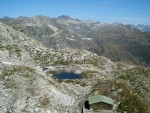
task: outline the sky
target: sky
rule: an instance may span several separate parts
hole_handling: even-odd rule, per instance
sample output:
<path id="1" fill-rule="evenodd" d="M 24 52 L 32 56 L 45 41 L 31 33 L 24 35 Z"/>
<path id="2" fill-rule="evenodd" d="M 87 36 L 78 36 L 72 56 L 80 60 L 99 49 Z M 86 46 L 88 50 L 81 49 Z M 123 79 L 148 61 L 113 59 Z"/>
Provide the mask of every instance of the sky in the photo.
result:
<path id="1" fill-rule="evenodd" d="M 4 17 L 5 16 L 16 18 L 20 16 L 25 16 L 32 17 L 36 15 L 40 15 L 47 16 L 54 18 L 55 18 L 61 15 L 67 15 L 71 17 L 83 20 L 91 20 L 96 21 L 105 22 L 109 23 L 118 22 L 126 24 L 136 24 L 134 25 L 141 24 L 150 25 L 150 0 L 0 0 L 0 18 Z"/>

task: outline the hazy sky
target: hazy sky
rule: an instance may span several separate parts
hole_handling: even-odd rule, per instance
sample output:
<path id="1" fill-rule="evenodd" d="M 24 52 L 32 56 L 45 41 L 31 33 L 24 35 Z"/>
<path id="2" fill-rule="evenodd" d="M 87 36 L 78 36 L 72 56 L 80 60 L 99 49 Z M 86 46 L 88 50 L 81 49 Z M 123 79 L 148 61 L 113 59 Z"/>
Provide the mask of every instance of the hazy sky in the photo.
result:
<path id="1" fill-rule="evenodd" d="M 84 20 L 88 20 L 88 19 L 96 21 L 107 22 L 119 22 L 127 24 L 149 24 L 150 26 L 150 0 L 0 0 L 0 17 L 7 16 L 12 17 L 27 16 L 32 17 L 30 16 L 41 15 L 52 17 L 57 17 L 61 15 L 66 15 Z"/>

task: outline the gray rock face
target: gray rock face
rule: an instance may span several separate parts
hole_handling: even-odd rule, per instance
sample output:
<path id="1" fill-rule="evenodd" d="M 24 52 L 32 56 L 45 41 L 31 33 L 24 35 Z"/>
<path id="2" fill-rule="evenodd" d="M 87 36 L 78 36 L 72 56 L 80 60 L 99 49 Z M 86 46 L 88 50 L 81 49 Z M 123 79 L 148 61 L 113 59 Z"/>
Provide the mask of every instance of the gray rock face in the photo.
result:
<path id="1" fill-rule="evenodd" d="M 47 47 L 58 49 L 72 48 L 75 49 L 85 49 L 98 54 L 106 57 L 114 61 L 127 61 L 139 64 L 149 65 L 150 60 L 149 59 L 150 55 L 149 49 L 150 51 L 150 45 L 149 41 L 150 35 L 148 32 L 143 32 L 146 27 L 148 30 L 148 26 L 144 26 L 140 25 L 137 26 L 125 25 L 118 23 L 114 23 L 110 24 L 98 22 L 88 21 L 84 21 L 77 19 L 72 18 L 68 16 L 63 15 L 57 18 L 52 18 L 44 16 L 35 16 L 31 18 L 29 17 L 21 17 L 13 19 L 11 18 L 6 18 L 0 19 L 0 21 L 1 21 L 11 26 L 16 30 L 20 31 L 37 40 L 41 42 Z M 143 29 L 142 31 L 136 29 L 134 28 Z"/>
<path id="2" fill-rule="evenodd" d="M 130 97 L 131 101 L 131 105 L 135 105 L 135 109 L 129 109 L 128 113 L 129 112 L 137 110 L 141 112 L 140 110 L 145 110 L 145 113 L 148 113 L 149 104 L 150 100 L 148 96 L 150 94 L 149 83 L 150 78 L 149 75 L 149 68 L 140 67 L 133 65 L 122 63 L 115 63 L 105 57 L 99 56 L 88 51 L 81 49 L 71 49 L 69 48 L 57 50 L 51 49 L 44 46 L 39 42 L 35 40 L 23 33 L 19 30 L 15 30 L 11 27 L 7 26 L 6 24 L 0 23 L 0 113 L 6 113 L 10 112 L 15 113 L 81 113 L 81 111 L 85 101 L 89 95 L 98 94 L 103 94 L 110 97 L 114 99 L 114 106 L 118 106 L 112 112 L 116 112 L 118 110 L 124 113 L 127 109 L 121 106 L 127 106 L 127 108 L 131 108 L 125 103 Z M 61 72 L 61 71 L 72 72 L 80 72 L 84 78 L 80 80 L 61 80 L 53 78 L 53 74 Z M 115 91 L 115 97 L 111 96 L 111 89 L 113 83 Z M 43 67 L 49 67 L 49 71 L 43 71 Z M 132 78 L 136 77 L 129 74 L 131 73 L 137 75 L 137 80 Z M 143 80 L 143 85 L 137 86 L 141 81 L 139 80 Z M 136 101 L 132 99 L 131 97 L 136 98 Z M 140 102 L 140 106 L 135 104 Z M 123 91 L 119 92 L 120 88 Z M 20 19 L 24 19 L 21 16 Z M 38 19 L 42 19 L 39 16 Z M 138 91 L 138 94 L 135 92 Z M 86 110 L 84 111 L 91 112 Z M 144 88 L 141 90 L 139 89 Z"/>
<path id="3" fill-rule="evenodd" d="M 72 83 L 68 84 L 64 82 L 60 83 L 56 80 L 51 77 L 51 73 L 47 74 L 39 67 L 41 66 L 54 64 L 56 71 L 64 70 L 68 71 L 72 71 L 74 68 L 79 69 L 83 71 L 91 69 L 95 70 L 96 67 L 90 68 L 93 66 L 85 63 L 90 63 L 90 60 L 95 60 L 98 56 L 87 51 L 83 50 L 71 50 L 69 49 L 56 51 L 52 49 L 48 49 L 41 45 L 41 44 L 20 32 L 13 29 L 4 24 L 0 23 L 1 46 L 0 51 L 0 71 L 1 69 L 0 76 L 0 112 L 3 113 L 11 112 L 16 113 L 28 113 L 26 112 L 35 113 L 45 113 L 54 112 L 59 113 L 70 112 L 70 113 L 75 111 L 79 112 L 81 109 L 79 104 L 85 97 L 87 95 L 92 91 L 91 86 L 91 82 L 88 86 L 83 87 L 78 84 L 74 84 Z M 61 65 L 61 61 L 63 65 L 63 63 L 74 64 L 73 66 L 65 66 Z M 105 58 L 101 58 L 101 59 L 105 61 Z M 83 65 L 79 65 L 80 62 Z"/>

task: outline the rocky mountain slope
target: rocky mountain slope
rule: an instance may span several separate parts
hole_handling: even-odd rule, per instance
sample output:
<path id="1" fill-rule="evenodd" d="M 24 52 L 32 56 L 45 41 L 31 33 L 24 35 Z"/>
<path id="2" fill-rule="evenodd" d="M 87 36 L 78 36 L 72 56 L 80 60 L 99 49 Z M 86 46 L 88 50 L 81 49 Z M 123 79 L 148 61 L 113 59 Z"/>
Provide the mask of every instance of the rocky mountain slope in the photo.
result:
<path id="1" fill-rule="evenodd" d="M 79 49 L 85 49 L 98 54 L 106 57 L 109 58 L 114 61 L 123 61 L 132 62 L 138 64 L 144 64 L 149 65 L 150 59 L 150 34 L 147 32 L 143 32 L 130 26 L 131 25 L 125 25 L 118 23 L 109 24 L 105 23 L 88 21 L 84 21 L 76 19 L 70 18 L 72 17 L 61 15 L 63 16 L 61 16 L 57 18 L 52 18 L 44 16 L 35 16 L 31 18 L 30 17 L 26 17 L 12 18 L 7 17 L 0 19 L 0 21 L 1 21 L 11 26 L 16 30 L 20 31 L 29 36 L 43 43 L 45 45 L 44 46 L 56 49 L 68 48 Z"/>
<path id="2" fill-rule="evenodd" d="M 132 24 L 130 25 L 133 29 L 134 28 L 141 30 L 143 32 L 150 32 L 150 26 L 148 25 L 141 25 L 143 24 L 133 25 Z"/>
<path id="3" fill-rule="evenodd" d="M 143 67 L 120 62 L 115 63 L 108 59 L 85 50 L 81 49 L 69 49 L 69 48 L 57 50 L 51 49 L 44 46 L 39 42 L 35 40 L 26 34 L 22 32 L 20 28 L 11 27 L 3 23 L 0 23 L 0 113 L 66 113 L 81 113 L 84 102 L 89 95 L 102 94 L 109 97 L 113 99 L 114 103 L 114 110 L 109 112 L 115 113 L 117 112 L 142 113 L 149 113 L 150 109 L 150 96 L 150 68 Z M 55 79 L 53 76 L 54 73 L 58 73 L 63 71 L 72 72 L 80 72 L 84 78 L 77 80 L 65 80 Z M 42 68 L 48 66 L 53 67 L 54 70 L 45 72 Z M 115 89 L 111 92 L 112 87 Z"/>
<path id="4" fill-rule="evenodd" d="M 96 70 L 105 73 L 112 70 L 105 70 L 106 72 L 100 70 L 94 66 L 89 63 L 98 57 L 96 55 L 84 50 L 64 50 L 56 51 L 52 49 L 48 49 L 41 45 L 41 44 L 20 32 L 13 29 L 4 24 L 0 23 L 0 37 L 1 41 L 0 50 L 0 90 L 0 113 L 6 113 L 10 112 L 17 113 L 52 113 L 50 112 L 57 113 L 63 113 L 67 112 L 71 113 L 76 112 L 81 112 L 82 105 L 85 98 L 92 90 L 92 85 L 97 83 L 94 77 L 89 78 L 94 81 L 86 83 L 86 79 L 81 81 L 77 80 L 70 81 L 62 81 L 52 78 L 52 73 L 47 73 L 43 72 L 42 67 L 51 65 L 56 68 L 55 72 L 66 71 L 75 71 L 80 69 L 82 73 L 90 70 L 92 71 Z M 104 58 L 101 58 L 101 60 L 108 61 Z"/>

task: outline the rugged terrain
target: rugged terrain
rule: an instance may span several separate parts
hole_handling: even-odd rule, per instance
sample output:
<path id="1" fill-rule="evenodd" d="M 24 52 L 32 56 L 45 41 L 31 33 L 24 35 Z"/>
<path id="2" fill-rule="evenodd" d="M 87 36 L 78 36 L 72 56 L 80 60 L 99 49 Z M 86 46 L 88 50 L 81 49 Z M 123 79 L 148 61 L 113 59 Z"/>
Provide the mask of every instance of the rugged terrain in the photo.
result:
<path id="1" fill-rule="evenodd" d="M 139 25 L 140 26 L 129 25 L 125 25 L 118 23 L 114 23 L 110 24 L 106 23 L 89 21 L 83 21 L 78 19 L 70 18 L 72 17 L 61 15 L 63 16 L 61 16 L 57 18 L 52 18 L 44 16 L 24 17 L 13 18 L 5 17 L 1 19 L 0 20 L 1 21 L 11 26 L 15 29 L 22 32 L 35 39 L 43 43 L 44 45 L 45 46 L 56 49 L 68 48 L 79 49 L 85 49 L 92 52 L 106 57 L 114 61 L 117 61 L 132 62 L 136 64 L 147 65 L 149 65 L 150 59 L 150 33 L 148 32 L 143 32 L 142 28 L 145 28 L 145 26 Z"/>
<path id="2" fill-rule="evenodd" d="M 135 28 L 141 30 L 143 32 L 150 32 L 150 26 L 148 25 L 144 25 L 140 24 L 136 25 L 131 24 L 130 26 L 133 28 Z"/>
<path id="3" fill-rule="evenodd" d="M 89 95 L 102 94 L 108 96 L 113 99 L 114 103 L 114 111 L 110 112 L 115 112 L 142 113 L 150 113 L 150 96 L 150 68 L 121 62 L 113 62 L 105 57 L 100 56 L 94 53 L 92 53 L 83 49 L 72 49 L 68 48 L 56 50 L 52 48 L 48 48 L 40 42 L 32 38 L 29 34 L 22 31 L 22 28 L 14 26 L 9 26 L 3 23 L 0 23 L 0 113 L 81 113 L 84 102 Z M 61 71 L 74 72 L 79 72 L 83 75 L 84 79 L 74 80 L 63 80 L 55 79 L 53 76 L 54 73 L 63 72 Z M 54 71 L 43 71 L 43 68 L 48 66 L 53 67 Z M 111 92 L 111 88 L 115 88 L 113 92 Z"/>

